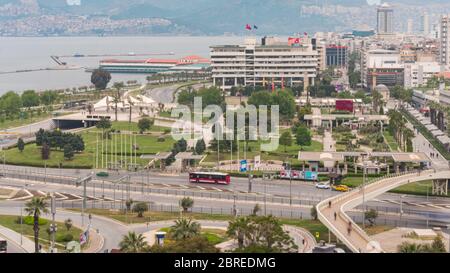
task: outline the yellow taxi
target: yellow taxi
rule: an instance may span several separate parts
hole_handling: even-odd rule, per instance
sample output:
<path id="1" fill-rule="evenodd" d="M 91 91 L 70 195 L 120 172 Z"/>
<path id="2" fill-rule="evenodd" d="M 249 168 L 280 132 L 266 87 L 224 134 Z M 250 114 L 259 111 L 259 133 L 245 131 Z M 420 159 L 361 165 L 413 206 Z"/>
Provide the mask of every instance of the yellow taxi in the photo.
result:
<path id="1" fill-rule="evenodd" d="M 343 192 L 347 192 L 349 191 L 349 187 L 345 185 L 336 185 L 338 186 L 333 186 L 333 190 L 336 191 Z"/>

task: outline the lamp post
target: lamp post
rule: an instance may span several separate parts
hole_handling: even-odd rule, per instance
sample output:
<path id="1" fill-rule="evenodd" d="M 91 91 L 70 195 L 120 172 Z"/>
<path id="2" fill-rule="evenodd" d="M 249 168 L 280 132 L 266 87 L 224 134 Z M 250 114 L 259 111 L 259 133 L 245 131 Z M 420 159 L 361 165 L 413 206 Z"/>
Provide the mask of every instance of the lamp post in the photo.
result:
<path id="1" fill-rule="evenodd" d="M 20 244 L 22 247 L 23 243 L 23 204 L 24 203 L 20 202 Z M 33 186 L 33 184 L 26 184 L 22 186 L 22 190 L 24 190 L 29 186 Z"/>
<path id="2" fill-rule="evenodd" d="M 51 233 L 52 237 L 51 240 L 51 253 L 54 253 L 55 251 L 55 240 L 56 226 L 55 222 L 56 206 L 56 202 L 54 194 L 52 194 L 51 199 L 51 210 L 52 218 Z"/>
<path id="3" fill-rule="evenodd" d="M 365 156 L 369 155 L 366 153 L 362 153 L 361 156 L 362 156 L 363 164 L 363 179 L 362 184 L 363 202 L 362 218 L 362 222 L 363 230 L 365 227 L 365 214 L 366 210 L 365 197 L 365 192 L 366 174 L 366 165 Z"/>
<path id="4" fill-rule="evenodd" d="M 236 201 L 237 196 L 236 193 L 233 195 L 233 216 L 236 217 L 237 217 Z"/>
<path id="5" fill-rule="evenodd" d="M 450 225 L 447 225 L 447 229 L 449 230 L 449 254 L 450 252 Z"/>
<path id="6" fill-rule="evenodd" d="M 401 225 L 403 210 L 403 201 L 402 199 L 406 196 L 404 195 L 400 195 L 400 222 L 399 224 Z"/>
<path id="7" fill-rule="evenodd" d="M 290 192 L 290 206 L 292 206 L 292 162 L 290 159 L 289 164 L 290 176 L 289 174 L 290 182 L 290 190 L 289 188 Z"/>

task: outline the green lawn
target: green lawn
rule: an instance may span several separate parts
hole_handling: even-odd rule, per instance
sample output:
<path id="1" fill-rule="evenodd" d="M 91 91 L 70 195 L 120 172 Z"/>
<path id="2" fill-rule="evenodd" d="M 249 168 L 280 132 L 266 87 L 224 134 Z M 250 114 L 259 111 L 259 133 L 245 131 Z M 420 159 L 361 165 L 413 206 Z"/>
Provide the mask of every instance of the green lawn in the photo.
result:
<path id="1" fill-rule="evenodd" d="M 282 219 L 281 222 L 285 225 L 290 225 L 300 227 L 305 229 L 309 231 L 317 240 L 318 241 L 323 240 L 327 242 L 328 242 L 329 238 L 328 228 L 321 223 L 320 221 L 308 220 L 296 220 Z M 331 233 L 331 241 L 335 243 L 336 239 L 335 236 Z M 316 237 L 316 236 L 318 232 L 319 238 Z"/>
<path id="2" fill-rule="evenodd" d="M 431 197 L 432 182 L 430 181 L 425 181 L 417 183 L 413 183 L 399 187 L 390 191 L 390 192 L 395 193 L 406 194 L 419 195 L 426 196 L 428 190 L 428 193 Z M 356 187 L 362 184 L 362 177 L 347 177 L 343 179 L 342 184 L 346 185 L 350 187 Z M 372 180 L 371 179 L 370 177 L 368 181 Z"/>
<path id="3" fill-rule="evenodd" d="M 21 219 L 17 216 L 0 215 L 0 225 L 20 233 L 23 229 L 23 234 L 34 242 L 34 236 L 33 225 L 22 224 L 22 229 L 19 220 L 18 224 L 16 220 Z M 73 227 L 68 232 L 64 224 L 65 223 L 56 222 L 57 228 L 55 239 L 57 248 L 64 249 L 66 243 L 61 238 L 67 234 L 71 234 L 74 241 L 78 241 L 79 237 L 82 232 L 79 228 Z M 44 248 L 48 248 L 50 245 L 50 239 L 49 235 L 46 231 L 49 227 L 52 221 L 45 221 L 46 223 L 40 226 L 40 230 L 39 237 Z"/>
<path id="4" fill-rule="evenodd" d="M 392 152 L 397 152 L 399 148 L 399 146 L 397 142 L 394 138 L 390 133 L 389 131 L 384 131 L 383 134 L 387 143 L 389 146 Z"/>
<path id="5" fill-rule="evenodd" d="M 226 241 L 230 239 L 226 236 L 226 231 L 221 229 L 208 229 L 202 228 L 201 231 L 201 235 L 205 236 L 205 237 L 211 244 L 216 245 Z M 169 233 L 171 229 L 170 227 L 165 227 L 167 228 L 163 228 L 159 229 L 159 231 Z M 170 241 L 170 238 L 166 239 Z"/>
<path id="6" fill-rule="evenodd" d="M 85 143 L 85 151 L 76 154 L 72 160 L 68 160 L 64 159 L 63 151 L 57 150 L 51 150 L 50 159 L 45 162 L 41 159 L 41 147 L 37 147 L 36 144 L 29 144 L 25 146 L 25 150 L 21 153 L 16 147 L 5 151 L 6 160 L 6 164 L 33 166 L 43 167 L 45 164 L 49 167 L 59 167 L 60 162 L 63 168 L 76 168 L 89 169 L 94 167 L 97 141 L 97 132 L 99 137 L 99 164 L 101 164 L 101 129 L 93 128 L 80 133 Z M 141 154 L 155 154 L 159 152 L 167 152 L 171 150 L 175 142 L 170 135 L 164 136 L 165 142 L 159 142 L 158 138 L 163 135 L 164 127 L 153 126 L 149 132 L 152 134 L 136 135 L 136 141 L 139 149 L 136 151 L 138 164 L 147 164 L 149 160 L 143 160 L 139 158 Z M 103 153 L 104 155 L 104 167 L 107 168 L 106 159 L 106 155 L 108 158 L 108 162 L 111 162 L 111 155 L 117 155 L 117 160 L 120 160 L 121 143 L 119 134 L 112 139 L 104 141 Z M 122 143 L 123 159 L 130 163 L 133 150 L 130 144 L 132 140 L 130 136 L 127 137 L 127 144 L 125 147 L 125 136 L 122 136 Z M 125 122 L 113 122 L 113 128 L 120 130 L 131 130 L 137 133 L 137 124 Z M 114 162 L 116 157 L 114 156 Z"/>
<path id="7" fill-rule="evenodd" d="M 52 113 L 43 113 L 40 115 L 35 114 L 32 118 L 22 119 L 17 119 L 11 120 L 7 119 L 2 122 L 1 120 L 0 123 L 0 130 L 1 130 L 18 127 L 34 123 L 48 119 L 52 117 Z"/>

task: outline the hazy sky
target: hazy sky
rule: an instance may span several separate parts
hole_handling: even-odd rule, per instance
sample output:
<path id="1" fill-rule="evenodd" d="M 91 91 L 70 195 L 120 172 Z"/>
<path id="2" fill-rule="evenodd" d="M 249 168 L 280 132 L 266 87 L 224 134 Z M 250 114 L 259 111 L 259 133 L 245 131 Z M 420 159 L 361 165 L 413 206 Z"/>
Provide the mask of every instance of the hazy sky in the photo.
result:
<path id="1" fill-rule="evenodd" d="M 367 0 L 367 3 L 370 5 L 375 5 L 373 4 L 379 5 L 381 2 L 381 0 Z"/>

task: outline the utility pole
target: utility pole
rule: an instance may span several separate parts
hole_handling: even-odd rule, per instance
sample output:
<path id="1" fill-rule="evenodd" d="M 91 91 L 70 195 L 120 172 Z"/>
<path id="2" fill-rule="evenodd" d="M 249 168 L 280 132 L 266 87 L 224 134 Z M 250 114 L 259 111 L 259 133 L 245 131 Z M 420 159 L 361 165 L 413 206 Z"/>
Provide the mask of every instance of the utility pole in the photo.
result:
<path id="1" fill-rule="evenodd" d="M 405 197 L 404 195 L 400 195 L 400 221 L 399 225 L 401 225 L 403 210 L 403 197 Z"/>
<path id="2" fill-rule="evenodd" d="M 365 156 L 368 154 L 364 153 L 360 155 L 362 155 L 363 165 L 363 182 L 362 186 L 363 196 L 363 203 L 362 220 L 362 224 L 364 230 L 365 228 L 365 214 L 366 210 L 365 197 L 365 192 L 366 174 L 366 167 Z"/>
<path id="3" fill-rule="evenodd" d="M 56 206 L 56 202 L 54 194 L 52 194 L 51 199 L 51 207 L 52 219 L 51 232 L 52 236 L 51 241 L 51 253 L 57 252 L 56 251 L 55 244 L 56 226 L 55 222 Z"/>
<path id="4" fill-rule="evenodd" d="M 290 181 L 290 206 L 292 206 L 292 163 L 290 159 L 289 167 L 290 173 L 289 171 L 290 175 L 289 174 Z"/>
<path id="5" fill-rule="evenodd" d="M 77 182 L 76 180 L 76 185 L 77 187 L 83 184 L 83 198 L 81 215 L 82 219 L 82 227 L 84 227 L 84 212 L 86 208 L 87 192 L 86 187 L 87 182 L 88 182 L 92 181 L 94 173 L 92 171 L 90 175 L 80 179 Z"/>
<path id="6" fill-rule="evenodd" d="M 249 165 L 247 162 L 248 180 L 248 193 L 251 193 L 252 191 L 252 176 Z"/>
<path id="7" fill-rule="evenodd" d="M 235 193 L 233 196 L 233 216 L 235 217 L 237 216 L 236 203 L 236 199 L 237 197 Z"/>

